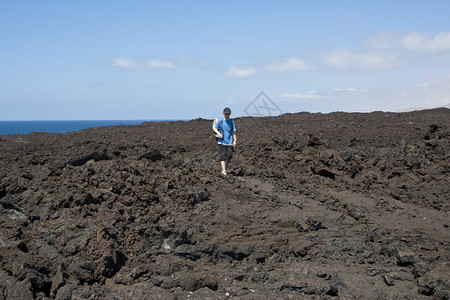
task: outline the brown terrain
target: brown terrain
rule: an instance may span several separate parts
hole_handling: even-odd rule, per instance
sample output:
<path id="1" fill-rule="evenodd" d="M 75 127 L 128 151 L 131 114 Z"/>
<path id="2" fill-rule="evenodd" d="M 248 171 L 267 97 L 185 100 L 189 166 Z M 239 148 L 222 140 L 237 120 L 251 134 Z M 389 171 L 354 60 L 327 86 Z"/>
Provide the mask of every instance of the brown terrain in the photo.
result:
<path id="1" fill-rule="evenodd" d="M 34 133 L 26 135 L 0 135 L 0 299 L 330 299 L 449 299 L 450 284 L 449 245 L 450 151 L 450 109 L 442 108 L 408 113 L 341 113 L 321 114 L 301 113 L 262 118 L 237 118 L 238 142 L 228 177 L 221 177 L 217 149 L 211 129 L 211 120 L 199 119 L 183 122 L 144 123 L 138 126 L 99 127 L 65 134 Z"/>

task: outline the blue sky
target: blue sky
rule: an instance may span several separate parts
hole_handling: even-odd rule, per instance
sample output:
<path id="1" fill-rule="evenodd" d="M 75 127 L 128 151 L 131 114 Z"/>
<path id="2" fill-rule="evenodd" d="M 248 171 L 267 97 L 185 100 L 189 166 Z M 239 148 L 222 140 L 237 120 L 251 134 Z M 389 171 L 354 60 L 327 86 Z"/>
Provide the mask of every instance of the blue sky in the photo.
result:
<path id="1" fill-rule="evenodd" d="M 0 120 L 169 119 L 213 118 L 220 116 L 224 106 L 232 107 L 233 117 L 248 115 L 245 109 L 263 91 L 282 112 L 344 112 L 397 111 L 413 108 L 450 106 L 450 4 L 449 0 L 329 1 L 167 1 L 107 0 L 47 1 L 0 0 Z"/>

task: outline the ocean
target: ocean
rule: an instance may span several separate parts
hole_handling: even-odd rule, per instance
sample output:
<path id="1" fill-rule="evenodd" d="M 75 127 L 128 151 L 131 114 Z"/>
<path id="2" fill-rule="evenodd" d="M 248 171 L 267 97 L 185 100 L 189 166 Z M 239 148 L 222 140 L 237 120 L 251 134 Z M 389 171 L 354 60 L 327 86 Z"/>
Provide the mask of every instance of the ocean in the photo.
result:
<path id="1" fill-rule="evenodd" d="M 9 134 L 27 134 L 33 132 L 63 133 L 101 126 L 124 125 L 138 125 L 148 121 L 153 121 L 157 122 L 164 121 L 170 121 L 168 120 L 74 120 L 66 121 L 63 120 L 59 121 L 0 121 L 0 135 Z"/>

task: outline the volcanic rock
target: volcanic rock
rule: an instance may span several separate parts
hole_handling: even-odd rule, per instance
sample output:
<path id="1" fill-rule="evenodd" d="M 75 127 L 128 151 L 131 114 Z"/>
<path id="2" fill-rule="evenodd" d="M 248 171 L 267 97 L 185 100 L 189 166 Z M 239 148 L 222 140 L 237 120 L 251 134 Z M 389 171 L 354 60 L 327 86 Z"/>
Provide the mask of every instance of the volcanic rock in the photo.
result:
<path id="1" fill-rule="evenodd" d="M 266 299 L 449 299 L 450 278 L 449 255 L 450 238 L 448 209 L 450 190 L 449 163 L 450 111 L 443 108 L 405 113 L 342 113 L 320 114 L 300 113 L 264 118 L 235 118 L 239 140 L 227 176 L 221 176 L 217 145 L 211 131 L 211 120 L 199 119 L 183 122 L 147 122 L 137 126 L 100 127 L 62 134 L 39 133 L 0 136 L 0 291 L 1 299 Z"/>

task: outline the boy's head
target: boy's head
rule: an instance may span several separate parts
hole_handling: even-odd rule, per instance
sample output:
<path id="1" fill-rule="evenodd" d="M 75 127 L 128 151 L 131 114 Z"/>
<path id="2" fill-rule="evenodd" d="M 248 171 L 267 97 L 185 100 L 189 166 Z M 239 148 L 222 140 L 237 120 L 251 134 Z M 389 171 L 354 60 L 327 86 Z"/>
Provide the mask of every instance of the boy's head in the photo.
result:
<path id="1" fill-rule="evenodd" d="M 223 113 L 225 118 L 228 119 L 231 114 L 231 109 L 227 107 L 225 109 L 224 107 Z"/>

